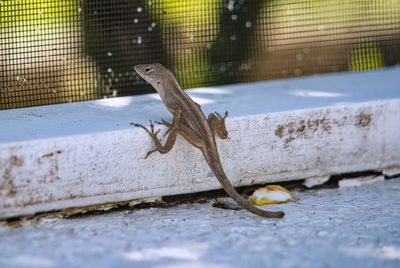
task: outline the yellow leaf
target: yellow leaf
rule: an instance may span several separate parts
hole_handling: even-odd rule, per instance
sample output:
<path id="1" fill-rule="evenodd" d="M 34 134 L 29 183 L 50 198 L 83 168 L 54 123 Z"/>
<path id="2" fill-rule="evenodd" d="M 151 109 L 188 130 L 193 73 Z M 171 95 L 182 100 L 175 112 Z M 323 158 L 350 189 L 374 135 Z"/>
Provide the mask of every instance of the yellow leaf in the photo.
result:
<path id="1" fill-rule="evenodd" d="M 269 186 L 259 188 L 249 197 L 249 201 L 257 205 L 265 205 L 272 204 L 285 203 L 291 201 L 295 202 L 297 200 L 296 199 L 289 191 L 282 187 L 278 185 L 267 185 Z"/>

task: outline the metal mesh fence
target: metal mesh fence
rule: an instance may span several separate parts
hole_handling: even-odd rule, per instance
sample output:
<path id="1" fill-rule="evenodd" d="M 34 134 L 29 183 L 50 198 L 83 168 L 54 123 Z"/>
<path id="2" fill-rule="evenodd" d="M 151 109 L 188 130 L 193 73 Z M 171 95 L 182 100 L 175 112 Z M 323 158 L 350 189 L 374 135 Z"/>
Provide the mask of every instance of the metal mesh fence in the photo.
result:
<path id="1" fill-rule="evenodd" d="M 279 1 L 267 0 L 86 0 L 18 0 L 10 1 L 0 0 L 0 84 L 0 109 L 6 109 L 77 101 L 150 92 L 151 88 L 133 72 L 133 65 L 141 63 L 160 62 L 174 71 L 183 88 L 302 76 L 311 74 L 344 71 L 359 71 L 375 69 L 400 63 L 400 0 L 283 0 Z"/>

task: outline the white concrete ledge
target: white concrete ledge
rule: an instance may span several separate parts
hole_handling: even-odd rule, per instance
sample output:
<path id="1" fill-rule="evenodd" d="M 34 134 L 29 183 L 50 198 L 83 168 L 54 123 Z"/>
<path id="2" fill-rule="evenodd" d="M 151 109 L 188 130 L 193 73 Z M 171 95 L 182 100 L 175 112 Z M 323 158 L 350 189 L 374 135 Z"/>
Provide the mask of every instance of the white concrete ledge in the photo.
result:
<path id="1" fill-rule="evenodd" d="M 154 154 L 147 160 L 143 160 L 144 154 L 154 146 L 144 130 L 130 127 L 130 122 L 147 124 L 149 119 L 172 119 L 155 94 L 50 106 L 0 111 L 0 218 L 4 218 L 66 208 L 86 206 L 221 188 L 202 158 L 201 153 L 179 137 L 173 150 L 167 155 Z M 400 167 L 400 68 L 396 67 L 376 72 L 356 73 L 343 73 L 277 81 L 252 83 L 195 89 L 188 91 L 202 106 L 205 113 L 229 110 L 230 114 L 227 124 L 230 139 L 218 142 L 223 165 L 229 178 L 236 186 L 290 180 L 348 172 L 396 168 Z"/>

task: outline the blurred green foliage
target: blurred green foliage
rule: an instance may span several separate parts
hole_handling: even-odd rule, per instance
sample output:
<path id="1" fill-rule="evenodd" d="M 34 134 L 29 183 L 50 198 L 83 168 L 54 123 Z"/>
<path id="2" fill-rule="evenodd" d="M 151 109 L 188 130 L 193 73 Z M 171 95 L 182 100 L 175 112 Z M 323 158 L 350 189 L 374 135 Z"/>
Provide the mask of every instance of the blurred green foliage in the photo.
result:
<path id="1" fill-rule="evenodd" d="M 384 67 L 384 61 L 382 53 L 379 47 L 373 42 L 367 42 L 365 43 L 361 43 L 356 45 L 355 49 L 352 50 L 349 59 L 349 67 L 350 71 L 359 71 L 379 69 Z"/>
<path id="2" fill-rule="evenodd" d="M 6 1 L 2 0 L 0 4 L 1 17 L 1 27 L 14 27 L 22 25 L 33 26 L 39 25 L 41 26 L 45 26 L 49 23 L 54 23 L 69 22 L 73 16 L 79 15 L 79 5 L 81 1 L 77 0 L 61 0 L 57 1 L 41 0 L 14 0 Z"/>

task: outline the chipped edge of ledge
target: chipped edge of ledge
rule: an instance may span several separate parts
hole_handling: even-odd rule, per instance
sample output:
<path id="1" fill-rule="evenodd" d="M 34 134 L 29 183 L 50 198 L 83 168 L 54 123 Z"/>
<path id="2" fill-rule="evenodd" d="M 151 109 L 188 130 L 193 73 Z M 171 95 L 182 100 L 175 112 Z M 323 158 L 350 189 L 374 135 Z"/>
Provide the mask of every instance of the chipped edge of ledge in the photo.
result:
<path id="1" fill-rule="evenodd" d="M 54 210 L 42 212 L 37 212 L 33 214 L 22 215 L 6 218 L 0 218 L 0 225 L 12 228 L 18 228 L 28 224 L 33 225 L 48 221 L 52 221 L 65 218 L 77 218 L 95 215 L 99 215 L 117 211 L 124 211 L 126 212 L 139 209 L 147 208 L 166 207 L 176 205 L 176 202 L 165 202 L 162 196 L 155 197 L 99 204 L 77 207 L 72 207 L 58 210 Z M 341 177 L 337 182 L 336 188 L 348 189 L 354 187 L 381 182 L 393 179 L 400 179 L 400 173 L 392 174 L 389 178 L 385 173 L 386 170 L 400 170 L 400 166 L 395 166 L 379 171 L 374 171 L 375 175 L 362 175 L 366 172 L 360 172 L 359 175 L 352 173 L 352 178 L 346 178 L 347 174 L 338 174 L 323 176 L 315 176 L 293 181 L 290 184 L 291 188 L 299 189 L 299 187 L 304 187 L 304 190 L 309 190 L 331 188 L 329 185 L 334 175 Z M 216 190 L 209 190 L 209 191 L 198 193 L 190 193 L 185 195 L 186 203 L 190 202 L 211 199 L 206 195 Z M 222 197 L 216 196 L 215 200 L 216 202 L 229 197 Z M 232 206 L 230 209 L 237 210 L 239 206 L 227 203 Z M 257 185 L 253 185 L 244 188 L 252 188 L 256 189 Z M 172 195 L 178 198 L 182 195 Z M 215 202 L 212 206 L 218 207 Z M 187 201 L 188 196 L 191 201 Z M 229 198 L 230 202 L 234 201 Z"/>
<path id="2" fill-rule="evenodd" d="M 0 191 L 8 191 L 10 196 L 3 200 L 0 209 L 0 219 L 34 214 L 40 212 L 91 208 L 95 210 L 97 206 L 105 208 L 115 203 L 127 203 L 148 198 L 211 190 L 219 187 L 217 180 L 207 175 L 209 171 L 199 152 L 179 138 L 174 150 L 169 154 L 155 157 L 146 161 L 142 159 L 149 144 L 142 142 L 146 134 L 137 130 L 126 130 L 85 135 L 1 145 L 0 158 L 9 159 L 9 166 L 3 166 L 3 182 L 0 182 Z M 396 116 L 400 113 L 400 99 L 353 104 L 345 107 L 331 106 L 305 110 L 298 110 L 230 119 L 229 124 L 236 135 L 226 142 L 218 141 L 222 160 L 227 173 L 233 184 L 237 186 L 293 180 L 368 169 L 382 170 L 386 176 L 395 176 L 400 168 L 392 163 L 400 163 L 397 147 L 398 133 L 387 134 L 393 127 L 400 126 Z M 342 150 L 347 150 L 355 133 L 365 139 L 363 144 L 354 145 L 361 155 L 347 160 L 351 163 L 343 167 L 344 159 L 334 159 Z M 36 181 L 31 184 L 31 188 L 23 186 L 24 180 L 33 174 L 37 175 Z M 315 157 L 325 153 L 332 154 L 320 159 L 324 164 L 315 163 Z M 237 170 L 237 163 L 242 163 L 245 158 L 246 169 Z M 9 182 L 14 183 L 19 187 L 20 192 L 13 192 Z M 250 136 L 249 129 L 258 128 L 258 136 Z M 307 129 L 305 118 L 316 123 Z M 180 163 L 180 170 L 172 170 L 168 167 Z M 348 144 L 343 144 L 338 138 L 349 138 Z M 321 147 L 320 151 L 312 152 L 313 146 Z M 369 117 L 364 120 L 365 111 L 370 111 Z M 346 153 L 348 157 L 355 153 L 351 150 Z M 240 157 L 235 159 L 237 150 L 241 152 Z M 387 151 L 377 150 L 384 145 Z M 7 207 L 8 201 L 16 205 Z M 304 164 L 309 164 L 308 169 L 304 169 Z M 30 202 L 35 198 L 41 202 Z M 376 154 L 378 161 L 370 154 Z M 96 170 L 90 170 L 99 164 Z M 15 182 L 11 176 L 15 176 Z"/>

